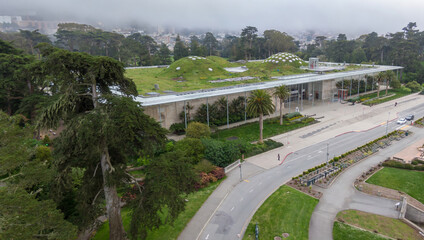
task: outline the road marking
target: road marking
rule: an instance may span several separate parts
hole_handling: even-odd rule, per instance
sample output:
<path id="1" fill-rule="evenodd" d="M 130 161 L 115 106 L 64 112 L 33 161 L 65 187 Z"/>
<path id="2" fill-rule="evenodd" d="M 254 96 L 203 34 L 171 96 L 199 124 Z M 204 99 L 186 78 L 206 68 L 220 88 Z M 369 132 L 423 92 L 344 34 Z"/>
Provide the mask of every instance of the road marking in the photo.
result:
<path id="1" fill-rule="evenodd" d="M 249 182 L 249 180 L 244 180 L 245 182 Z"/>
<path id="2" fill-rule="evenodd" d="M 385 122 L 383 122 L 378 125 L 383 125 L 387 123 Z"/>
<path id="3" fill-rule="evenodd" d="M 324 151 L 320 150 L 318 152 L 319 154 L 323 152 Z"/>
<path id="4" fill-rule="evenodd" d="M 240 200 L 241 203 L 244 199 L 243 196 Z"/>
<path id="5" fill-rule="evenodd" d="M 253 192 L 254 189 L 252 188 L 249 192 L 249 193 Z"/>
<path id="6" fill-rule="evenodd" d="M 407 125 L 405 125 L 405 126 L 400 129 L 403 130 L 409 126 Z"/>
<path id="7" fill-rule="evenodd" d="M 233 211 L 235 207 L 233 206 L 230 211 Z"/>
<path id="8" fill-rule="evenodd" d="M 205 239 L 207 240 L 209 236 L 209 234 L 208 234 Z"/>
<path id="9" fill-rule="evenodd" d="M 260 185 L 258 186 L 262 185 L 262 183 L 261 181 L 258 185 Z"/>

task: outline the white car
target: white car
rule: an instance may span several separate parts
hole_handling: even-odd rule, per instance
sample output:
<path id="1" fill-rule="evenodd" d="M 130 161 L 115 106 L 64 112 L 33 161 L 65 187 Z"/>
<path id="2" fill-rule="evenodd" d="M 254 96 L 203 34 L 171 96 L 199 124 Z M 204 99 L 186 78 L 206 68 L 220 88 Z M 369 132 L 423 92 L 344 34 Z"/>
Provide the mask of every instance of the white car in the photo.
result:
<path id="1" fill-rule="evenodd" d="M 397 124 L 404 124 L 408 121 L 404 118 L 400 118 L 397 122 Z"/>

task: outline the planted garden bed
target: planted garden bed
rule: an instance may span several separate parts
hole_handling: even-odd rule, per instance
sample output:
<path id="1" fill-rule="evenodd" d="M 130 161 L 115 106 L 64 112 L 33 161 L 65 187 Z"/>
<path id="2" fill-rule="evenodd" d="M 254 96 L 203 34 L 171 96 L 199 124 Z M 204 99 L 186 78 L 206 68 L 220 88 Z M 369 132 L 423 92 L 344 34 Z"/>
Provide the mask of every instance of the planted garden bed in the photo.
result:
<path id="1" fill-rule="evenodd" d="M 312 196 L 320 196 L 313 191 L 311 185 L 313 184 L 323 188 L 327 188 L 340 172 L 357 162 L 371 155 L 380 149 L 389 146 L 393 141 L 397 141 L 407 136 L 407 131 L 397 130 L 366 144 L 332 159 L 331 161 L 322 164 L 303 172 L 302 174 L 292 179 L 288 184 L 289 185 Z"/>

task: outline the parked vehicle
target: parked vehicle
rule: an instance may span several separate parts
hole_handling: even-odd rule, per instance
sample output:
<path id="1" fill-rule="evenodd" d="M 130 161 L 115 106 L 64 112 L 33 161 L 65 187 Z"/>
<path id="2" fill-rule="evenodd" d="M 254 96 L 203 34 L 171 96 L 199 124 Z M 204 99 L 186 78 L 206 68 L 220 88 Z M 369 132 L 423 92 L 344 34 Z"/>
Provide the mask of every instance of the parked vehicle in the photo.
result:
<path id="1" fill-rule="evenodd" d="M 397 124 L 404 124 L 408 121 L 404 118 L 400 118 L 397 122 Z"/>
<path id="2" fill-rule="evenodd" d="M 408 115 L 404 118 L 408 121 L 414 120 L 414 115 L 412 114 Z"/>

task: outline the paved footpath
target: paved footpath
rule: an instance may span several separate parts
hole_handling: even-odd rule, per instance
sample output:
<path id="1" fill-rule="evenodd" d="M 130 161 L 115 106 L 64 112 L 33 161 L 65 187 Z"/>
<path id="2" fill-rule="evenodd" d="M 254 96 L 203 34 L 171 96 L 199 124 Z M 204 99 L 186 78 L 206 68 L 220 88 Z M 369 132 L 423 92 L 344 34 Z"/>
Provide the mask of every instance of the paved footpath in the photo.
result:
<path id="1" fill-rule="evenodd" d="M 413 94 L 396 100 L 399 104 L 394 108 L 394 101 L 389 102 L 370 107 L 357 104 L 353 106 L 349 104 L 342 104 L 338 102 L 328 103 L 316 102 L 313 107 L 304 102 L 302 114 L 311 115 L 315 114 L 315 117 L 322 117 L 319 123 L 315 124 L 280 135 L 270 138 L 276 141 L 282 142 L 285 146 L 248 158 L 243 164 L 243 179 L 248 178 L 278 165 L 277 156 L 279 153 L 282 159 L 290 153 L 350 131 L 362 131 L 385 123 L 387 119 L 394 120 L 397 118 L 397 113 L 424 102 L 424 95 Z M 227 174 L 227 179 L 223 181 L 220 185 L 210 196 L 191 220 L 180 235 L 178 239 L 197 239 L 203 228 L 232 189 L 236 185 L 240 183 L 240 174 L 237 168 Z M 296 106 L 293 102 L 291 108 L 293 110 Z"/>
<path id="2" fill-rule="evenodd" d="M 403 139 L 397 144 L 395 143 L 389 147 L 381 150 L 376 154 L 359 162 L 346 170 L 338 177 L 328 189 L 319 189 L 323 194 L 312 215 L 309 227 L 309 240 L 333 239 L 333 224 L 338 212 L 349 209 L 353 209 L 398 219 L 399 213 L 396 209 L 395 204 L 399 201 L 373 196 L 357 191 L 354 187 L 354 181 L 364 172 L 368 171 L 371 167 L 376 165 L 380 162 L 400 151 L 409 145 L 424 138 L 424 129 L 409 128 L 415 133 Z"/>

